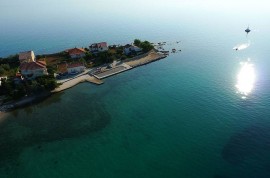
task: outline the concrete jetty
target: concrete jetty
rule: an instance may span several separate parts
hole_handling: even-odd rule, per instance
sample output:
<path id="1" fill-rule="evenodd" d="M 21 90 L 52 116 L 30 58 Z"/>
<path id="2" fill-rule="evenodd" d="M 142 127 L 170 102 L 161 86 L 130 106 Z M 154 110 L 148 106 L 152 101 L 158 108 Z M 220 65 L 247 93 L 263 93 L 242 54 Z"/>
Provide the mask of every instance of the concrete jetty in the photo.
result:
<path id="1" fill-rule="evenodd" d="M 99 85 L 103 84 L 103 81 L 98 79 L 94 77 L 89 75 L 90 74 L 85 74 L 67 81 L 63 82 L 60 86 L 53 90 L 52 93 L 56 93 L 62 91 L 63 91 L 72 87 L 80 83 L 85 82 L 89 82 L 94 84 Z"/>
<path id="2" fill-rule="evenodd" d="M 132 67 L 124 63 L 121 64 L 111 69 L 105 71 L 98 74 L 93 75 L 98 79 L 102 79 L 115 75 L 128 70 L 132 68 Z"/>

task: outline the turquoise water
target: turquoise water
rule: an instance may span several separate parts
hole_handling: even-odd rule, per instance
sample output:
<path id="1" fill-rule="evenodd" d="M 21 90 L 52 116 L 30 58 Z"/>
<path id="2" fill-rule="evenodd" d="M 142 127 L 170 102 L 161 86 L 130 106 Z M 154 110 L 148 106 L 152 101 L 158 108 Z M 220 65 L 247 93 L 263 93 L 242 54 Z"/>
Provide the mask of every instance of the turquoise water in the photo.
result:
<path id="1" fill-rule="evenodd" d="M 98 41 L 107 41 L 111 43 L 126 43 L 136 38 L 146 39 L 154 42 L 167 41 L 173 44 L 165 47 L 182 49 L 181 53 L 172 54 L 167 58 L 106 79 L 104 85 L 98 86 L 85 83 L 51 97 L 37 105 L 17 110 L 7 115 L 0 125 L 0 177 L 137 177 L 269 177 L 270 155 L 270 120 L 269 100 L 270 74 L 268 69 L 270 53 L 269 49 L 268 22 L 269 13 L 263 8 L 267 3 L 258 4 L 249 2 L 245 4 L 237 3 L 233 5 L 227 2 L 222 6 L 209 2 L 209 7 L 200 3 L 194 4 L 186 2 L 169 1 L 147 2 L 143 8 L 135 3 L 125 4 L 121 1 L 92 3 L 81 0 L 78 4 L 72 1 L 65 5 L 49 2 L 32 2 L 33 12 L 27 12 L 20 16 L 11 12 L 11 9 L 17 10 L 26 5 L 22 3 L 1 3 L 4 10 L 0 12 L 1 28 L 0 56 L 6 56 L 23 50 L 34 49 L 37 54 L 54 52 L 78 45 L 86 45 Z M 244 63 L 252 65 L 240 83 L 245 92 L 252 85 L 252 90 L 245 95 L 242 90 L 237 89 L 237 77 L 243 70 Z M 237 45 L 250 42 L 246 49 L 236 51 L 232 49 Z M 252 32 L 246 37 L 244 30 L 249 22 Z M 177 45 L 173 42 L 180 40 L 181 44 Z M 120 7 L 111 9 L 116 4 Z M 255 81 L 249 82 L 253 78 L 255 74 Z M 42 6 L 48 8 L 37 8 Z"/>

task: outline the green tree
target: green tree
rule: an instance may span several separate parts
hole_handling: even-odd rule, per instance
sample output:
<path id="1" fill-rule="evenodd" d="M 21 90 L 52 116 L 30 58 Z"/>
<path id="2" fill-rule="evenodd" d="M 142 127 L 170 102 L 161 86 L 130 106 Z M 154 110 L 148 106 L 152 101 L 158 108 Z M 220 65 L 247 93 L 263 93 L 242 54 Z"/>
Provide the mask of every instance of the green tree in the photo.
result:
<path id="1" fill-rule="evenodd" d="M 84 58 L 80 58 L 79 61 L 80 62 L 84 64 L 86 63 L 86 60 Z"/>
<path id="2" fill-rule="evenodd" d="M 56 81 L 54 77 L 49 75 L 50 76 L 42 76 L 38 77 L 35 79 L 39 86 L 44 89 L 48 90 L 52 90 L 56 88 L 58 86 Z"/>
<path id="3" fill-rule="evenodd" d="M 86 60 L 90 60 L 93 59 L 93 54 L 90 52 L 86 52 L 85 57 Z"/>
<path id="4" fill-rule="evenodd" d="M 3 67 L 0 66 L 0 76 L 3 75 L 4 75 L 5 71 Z"/>
<path id="5" fill-rule="evenodd" d="M 26 95 L 26 92 L 25 87 L 21 84 L 17 85 L 16 85 L 15 89 L 12 94 L 13 99 L 18 99 Z"/>
<path id="6" fill-rule="evenodd" d="M 126 55 L 122 55 L 121 58 L 121 60 L 123 60 L 127 59 L 127 56 Z"/>
<path id="7" fill-rule="evenodd" d="M 8 71 L 6 70 L 10 70 L 10 68 L 9 64 L 2 64 L 1 66 L 4 70 Z"/>
<path id="8" fill-rule="evenodd" d="M 57 83 L 54 79 L 50 79 L 48 80 L 47 80 L 45 85 L 45 89 L 52 90 L 56 88 L 57 87 Z"/>
<path id="9" fill-rule="evenodd" d="M 135 39 L 134 41 L 134 45 L 138 46 L 138 48 L 141 44 L 141 41 L 139 39 Z"/>
<path id="10" fill-rule="evenodd" d="M 154 49 L 154 47 L 150 42 L 146 41 L 145 41 L 141 43 L 139 47 L 141 47 L 143 51 L 143 52 L 147 52 L 153 49 Z"/>
<path id="11" fill-rule="evenodd" d="M 50 66 L 47 67 L 47 73 L 48 71 L 49 75 L 52 75 L 53 76 L 56 71 L 56 69 L 54 67 Z"/>
<path id="12" fill-rule="evenodd" d="M 120 55 L 124 54 L 123 53 L 123 49 L 124 48 L 120 47 L 116 49 L 116 53 Z"/>
<path id="13" fill-rule="evenodd" d="M 34 92 L 38 91 L 38 90 L 40 87 L 37 81 L 36 80 L 32 80 L 34 81 L 31 81 L 30 90 Z"/>

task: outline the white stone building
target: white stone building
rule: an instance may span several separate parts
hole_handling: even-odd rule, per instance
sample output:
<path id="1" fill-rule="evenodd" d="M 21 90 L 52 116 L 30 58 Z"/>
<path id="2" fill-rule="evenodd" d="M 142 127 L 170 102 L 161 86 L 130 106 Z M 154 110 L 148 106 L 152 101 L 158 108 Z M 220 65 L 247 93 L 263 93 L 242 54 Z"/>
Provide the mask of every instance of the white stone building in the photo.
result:
<path id="1" fill-rule="evenodd" d="M 106 42 L 102 42 L 100 43 L 95 43 L 89 46 L 90 51 L 93 53 L 97 53 L 101 52 L 106 51 L 108 50 L 108 46 Z"/>
<path id="2" fill-rule="evenodd" d="M 70 63 L 72 64 L 68 64 L 67 67 L 68 74 L 75 74 L 80 73 L 85 71 L 86 67 L 81 63 Z"/>
<path id="3" fill-rule="evenodd" d="M 134 45 L 128 44 L 124 46 L 124 54 L 127 55 L 128 55 L 135 52 L 137 53 L 142 51 L 142 49 Z"/>

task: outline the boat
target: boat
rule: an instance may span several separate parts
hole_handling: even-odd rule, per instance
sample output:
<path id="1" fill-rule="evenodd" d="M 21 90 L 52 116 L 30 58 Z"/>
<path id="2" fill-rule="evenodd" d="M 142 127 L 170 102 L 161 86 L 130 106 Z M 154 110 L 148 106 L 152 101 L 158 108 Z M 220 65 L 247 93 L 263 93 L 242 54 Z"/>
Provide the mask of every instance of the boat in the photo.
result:
<path id="1" fill-rule="evenodd" d="M 249 29 L 249 27 L 244 31 L 247 33 L 248 33 L 252 30 Z"/>

